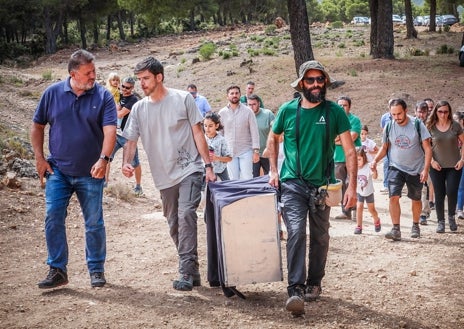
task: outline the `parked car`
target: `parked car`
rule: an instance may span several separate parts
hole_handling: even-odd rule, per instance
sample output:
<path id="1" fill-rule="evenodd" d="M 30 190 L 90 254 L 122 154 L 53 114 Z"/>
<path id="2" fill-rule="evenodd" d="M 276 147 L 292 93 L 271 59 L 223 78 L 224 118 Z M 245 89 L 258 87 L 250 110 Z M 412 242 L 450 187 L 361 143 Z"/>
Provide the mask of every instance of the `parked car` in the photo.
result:
<path id="1" fill-rule="evenodd" d="M 400 15 L 392 15 L 392 20 L 395 25 L 395 23 L 398 24 L 403 24 L 403 20 Z"/>
<path id="2" fill-rule="evenodd" d="M 441 18 L 441 24 L 444 25 L 452 25 L 458 22 L 458 19 L 453 15 L 442 15 Z"/>
<path id="3" fill-rule="evenodd" d="M 424 25 L 424 17 L 422 16 L 418 16 L 414 18 L 413 23 L 416 26 L 420 26 Z"/>
<path id="4" fill-rule="evenodd" d="M 351 22 L 353 24 L 368 24 L 370 23 L 370 19 L 368 17 L 358 16 L 354 16 Z"/>

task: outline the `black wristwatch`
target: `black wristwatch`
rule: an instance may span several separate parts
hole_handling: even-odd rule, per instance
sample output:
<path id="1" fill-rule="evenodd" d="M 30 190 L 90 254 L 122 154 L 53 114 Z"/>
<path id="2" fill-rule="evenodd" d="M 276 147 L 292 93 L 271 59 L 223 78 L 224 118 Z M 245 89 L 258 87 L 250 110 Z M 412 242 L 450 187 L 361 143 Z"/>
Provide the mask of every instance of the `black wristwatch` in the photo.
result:
<path id="1" fill-rule="evenodd" d="M 100 154 L 100 159 L 102 159 L 108 162 L 111 162 L 112 160 L 113 159 L 103 154 L 101 156 Z"/>
<path id="2" fill-rule="evenodd" d="M 204 165 L 205 169 L 208 168 L 213 168 L 212 164 L 210 163 Z"/>

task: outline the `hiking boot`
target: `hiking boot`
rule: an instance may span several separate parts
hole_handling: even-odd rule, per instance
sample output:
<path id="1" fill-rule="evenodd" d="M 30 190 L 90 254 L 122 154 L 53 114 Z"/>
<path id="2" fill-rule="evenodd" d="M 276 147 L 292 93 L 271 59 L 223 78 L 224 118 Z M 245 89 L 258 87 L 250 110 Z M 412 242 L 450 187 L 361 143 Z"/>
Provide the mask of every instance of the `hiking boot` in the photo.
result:
<path id="1" fill-rule="evenodd" d="M 135 186 L 134 191 L 135 196 L 138 197 L 143 195 L 143 190 L 141 186 L 140 185 L 136 185 L 138 186 Z"/>
<path id="2" fill-rule="evenodd" d="M 184 291 L 191 291 L 193 288 L 193 275 L 185 274 L 181 274 L 179 279 L 173 281 L 173 288 L 177 290 Z"/>
<path id="3" fill-rule="evenodd" d="M 460 219 L 464 219 L 464 212 L 462 210 L 458 210 L 456 216 L 457 214 L 457 218 Z"/>
<path id="4" fill-rule="evenodd" d="M 377 221 L 374 223 L 375 227 L 375 232 L 377 232 L 377 233 L 381 231 L 381 223 L 379 219 L 378 221 Z"/>
<path id="5" fill-rule="evenodd" d="M 429 204 L 430 209 L 433 210 L 435 209 L 435 203 L 432 201 L 430 201 Z"/>
<path id="6" fill-rule="evenodd" d="M 362 234 L 362 228 L 359 226 L 357 226 L 354 231 L 354 234 Z"/>
<path id="7" fill-rule="evenodd" d="M 413 225 L 411 229 L 411 238 L 419 238 L 420 236 L 420 228 L 418 223 L 413 223 Z"/>
<path id="8" fill-rule="evenodd" d="M 90 279 L 92 288 L 93 287 L 103 287 L 106 283 L 106 281 L 105 276 L 103 272 L 92 272 L 94 273 L 90 273 Z"/>
<path id="9" fill-rule="evenodd" d="M 420 225 L 427 225 L 427 217 L 425 215 L 421 215 L 420 218 Z"/>
<path id="10" fill-rule="evenodd" d="M 457 226 L 456 221 L 454 216 L 450 216 L 448 219 L 449 221 L 449 225 L 450 231 L 454 232 L 457 231 Z"/>
<path id="11" fill-rule="evenodd" d="M 285 307 L 287 311 L 291 312 L 292 316 L 297 317 L 299 317 L 305 314 L 304 305 L 304 291 L 302 287 L 295 287 L 290 297 L 287 299 Z"/>
<path id="12" fill-rule="evenodd" d="M 443 220 L 439 220 L 438 223 L 436 231 L 436 233 L 444 233 L 445 231 L 445 221 Z"/>
<path id="13" fill-rule="evenodd" d="M 394 241 L 400 241 L 401 239 L 401 234 L 400 230 L 393 227 L 390 232 L 388 232 L 385 236 L 385 238 L 390 239 L 392 239 Z"/>
<path id="14" fill-rule="evenodd" d="M 322 292 L 322 290 L 321 286 L 317 285 L 313 285 L 313 286 L 310 285 L 306 287 L 305 294 L 305 301 L 309 301 L 307 302 L 318 300 Z"/>
<path id="15" fill-rule="evenodd" d="M 50 267 L 49 273 L 48 274 L 46 278 L 42 281 L 38 283 L 38 287 L 41 289 L 48 289 L 57 287 L 63 285 L 67 285 L 68 281 L 67 273 L 58 268 Z"/>

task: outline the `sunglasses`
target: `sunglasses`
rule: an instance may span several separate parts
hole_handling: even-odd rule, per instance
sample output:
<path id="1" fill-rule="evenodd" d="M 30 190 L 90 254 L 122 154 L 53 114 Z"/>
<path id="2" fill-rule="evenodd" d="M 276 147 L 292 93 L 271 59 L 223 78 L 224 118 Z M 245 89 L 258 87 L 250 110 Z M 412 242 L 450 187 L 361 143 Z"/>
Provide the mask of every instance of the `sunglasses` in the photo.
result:
<path id="1" fill-rule="evenodd" d="M 314 82 L 321 83 L 323 83 L 325 80 L 326 79 L 325 76 L 319 76 L 315 77 L 306 77 L 301 79 L 309 84 L 314 84 Z"/>
<path id="2" fill-rule="evenodd" d="M 131 89 L 132 87 L 133 86 L 128 86 L 122 85 L 121 87 L 124 89 Z"/>
<path id="3" fill-rule="evenodd" d="M 437 113 L 443 114 L 447 114 L 450 112 L 448 111 L 437 110 Z"/>

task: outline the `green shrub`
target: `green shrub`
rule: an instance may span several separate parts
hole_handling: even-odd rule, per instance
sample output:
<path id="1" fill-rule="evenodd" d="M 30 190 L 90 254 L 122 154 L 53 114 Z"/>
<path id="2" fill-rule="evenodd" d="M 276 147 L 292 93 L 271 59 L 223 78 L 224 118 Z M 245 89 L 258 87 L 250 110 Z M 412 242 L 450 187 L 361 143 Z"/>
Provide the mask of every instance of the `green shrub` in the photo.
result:
<path id="1" fill-rule="evenodd" d="M 454 47 L 443 44 L 445 45 L 441 45 L 437 50 L 437 54 L 453 54 L 455 51 Z"/>
<path id="2" fill-rule="evenodd" d="M 266 26 L 265 30 L 265 34 L 268 35 L 273 35 L 275 33 L 276 27 L 275 25 L 269 25 L 267 26 Z"/>
<path id="3" fill-rule="evenodd" d="M 272 56 L 276 55 L 276 54 L 275 50 L 268 48 L 263 48 L 262 51 L 263 54 L 268 56 Z"/>
<path id="4" fill-rule="evenodd" d="M 338 48 L 346 48 L 346 47 L 345 43 L 339 43 L 338 46 Z"/>
<path id="5" fill-rule="evenodd" d="M 42 73 L 42 78 L 45 80 L 52 80 L 52 71 L 50 70 L 45 71 L 47 72 Z"/>
<path id="6" fill-rule="evenodd" d="M 199 51 L 200 55 L 203 59 L 207 60 L 211 59 L 212 55 L 216 52 L 216 45 L 212 42 L 206 42 L 200 47 Z"/>
<path id="7" fill-rule="evenodd" d="M 248 50 L 247 48 L 247 53 L 252 57 L 258 56 L 260 55 L 260 51 L 257 49 L 249 48 Z"/>
<path id="8" fill-rule="evenodd" d="M 331 25 L 332 28 L 343 28 L 343 22 L 339 21 L 334 21 L 336 22 L 332 22 Z"/>
<path id="9" fill-rule="evenodd" d="M 231 53 L 227 51 L 224 51 L 222 54 L 222 58 L 225 59 L 229 59 L 231 57 Z"/>

